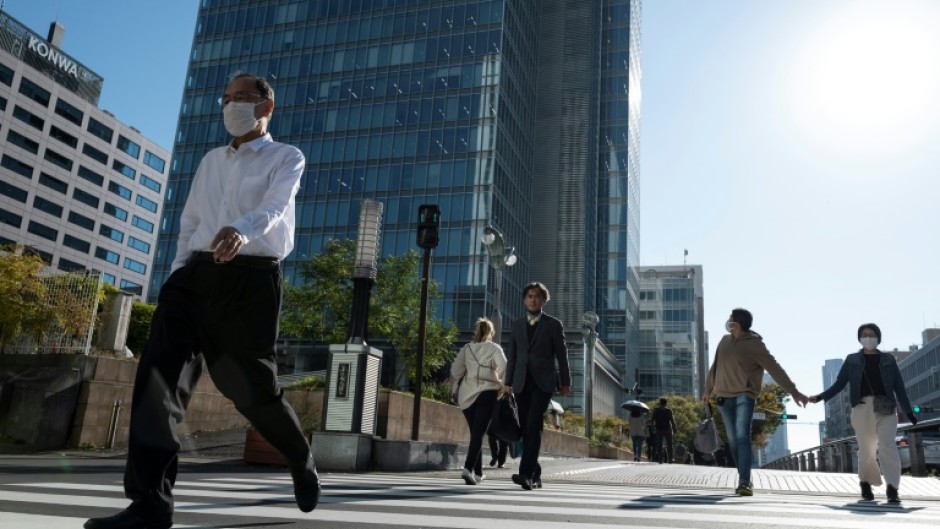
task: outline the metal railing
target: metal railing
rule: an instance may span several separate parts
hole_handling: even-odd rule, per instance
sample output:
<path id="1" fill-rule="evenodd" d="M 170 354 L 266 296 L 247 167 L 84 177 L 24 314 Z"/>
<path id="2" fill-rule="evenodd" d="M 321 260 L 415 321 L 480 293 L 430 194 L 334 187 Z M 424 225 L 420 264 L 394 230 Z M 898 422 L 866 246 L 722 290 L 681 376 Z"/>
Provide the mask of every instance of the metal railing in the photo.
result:
<path id="1" fill-rule="evenodd" d="M 797 452 L 777 459 L 767 464 L 762 468 L 785 470 L 793 470 L 807 472 L 840 472 L 851 473 L 855 471 L 855 454 L 857 450 L 856 436 L 852 436 L 834 441 L 809 449 Z M 916 425 L 907 424 L 898 427 L 898 434 L 906 432 L 910 457 L 910 467 L 911 475 L 917 477 L 923 477 L 928 475 L 922 433 L 927 432 L 940 432 L 940 418 L 921 421 Z"/>

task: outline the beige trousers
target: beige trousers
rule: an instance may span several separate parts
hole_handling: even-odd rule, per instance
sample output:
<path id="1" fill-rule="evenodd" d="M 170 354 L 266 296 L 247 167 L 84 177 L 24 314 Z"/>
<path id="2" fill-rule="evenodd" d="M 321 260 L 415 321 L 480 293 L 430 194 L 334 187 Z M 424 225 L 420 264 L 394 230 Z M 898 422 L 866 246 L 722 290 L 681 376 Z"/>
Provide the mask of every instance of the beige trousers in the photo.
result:
<path id="1" fill-rule="evenodd" d="M 851 417 L 851 424 L 856 434 L 858 449 L 858 473 L 860 481 L 866 482 L 874 486 L 882 485 L 882 473 L 886 483 L 898 488 L 901 474 L 901 463 L 895 439 L 897 432 L 898 420 L 896 414 L 886 415 L 875 414 L 873 406 L 873 396 L 863 397 L 862 402 L 852 408 Z"/>

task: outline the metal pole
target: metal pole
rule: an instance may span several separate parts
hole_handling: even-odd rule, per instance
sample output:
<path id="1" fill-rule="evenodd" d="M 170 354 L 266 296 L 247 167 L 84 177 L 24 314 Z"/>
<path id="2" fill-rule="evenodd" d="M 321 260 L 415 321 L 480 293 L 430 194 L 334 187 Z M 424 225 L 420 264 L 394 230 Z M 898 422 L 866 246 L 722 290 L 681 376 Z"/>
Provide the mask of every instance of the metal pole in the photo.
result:
<path id="1" fill-rule="evenodd" d="M 585 433 L 586 438 L 591 439 L 593 434 L 593 384 L 594 348 L 596 340 L 595 330 L 591 328 L 587 330 L 588 334 L 588 339 L 585 344 L 586 348 L 584 363 L 584 393 Z"/>
<path id="2" fill-rule="evenodd" d="M 420 421 L 420 409 L 424 369 L 428 294 L 429 274 L 431 252 L 431 248 L 424 248 L 420 306 L 418 338 L 415 392 L 413 404 L 412 440 L 417 441 Z"/>
<path id="3" fill-rule="evenodd" d="M 494 311 L 492 319 L 494 327 L 494 336 L 497 344 L 502 344 L 501 327 L 501 321 L 502 317 L 501 312 L 501 293 L 502 271 L 502 267 L 493 267 L 494 269 L 495 288 Z"/>

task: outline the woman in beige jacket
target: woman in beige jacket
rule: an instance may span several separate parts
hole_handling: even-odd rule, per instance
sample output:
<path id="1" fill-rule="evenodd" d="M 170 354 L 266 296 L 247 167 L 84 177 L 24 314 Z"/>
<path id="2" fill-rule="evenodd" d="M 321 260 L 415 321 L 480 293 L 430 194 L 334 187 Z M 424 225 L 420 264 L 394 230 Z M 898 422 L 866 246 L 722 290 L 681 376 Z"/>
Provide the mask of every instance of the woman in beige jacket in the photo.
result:
<path id="1" fill-rule="evenodd" d="M 483 481 L 482 464 L 483 438 L 491 421 L 499 390 L 503 387 L 507 360 L 501 347 L 492 341 L 494 330 L 493 324 L 488 318 L 480 318 L 476 324 L 473 340 L 461 349 L 451 367 L 452 380 L 462 380 L 459 385 L 456 399 L 467 421 L 471 434 L 467 456 L 461 476 L 468 485 L 474 485 Z"/>
<path id="2" fill-rule="evenodd" d="M 752 460 L 751 427 L 755 405 L 762 388 L 763 375 L 766 370 L 777 384 L 798 403 L 805 406 L 808 398 L 799 391 L 786 373 L 764 344 L 761 336 L 751 329 L 753 318 L 750 312 L 739 307 L 732 311 L 725 328 L 729 333 L 722 338 L 716 350 L 715 357 L 707 377 L 702 399 L 706 406 L 713 393 L 717 398 L 717 402 L 724 424 L 728 443 L 739 474 L 739 484 L 735 491 L 738 495 L 753 496 L 750 473 Z"/>

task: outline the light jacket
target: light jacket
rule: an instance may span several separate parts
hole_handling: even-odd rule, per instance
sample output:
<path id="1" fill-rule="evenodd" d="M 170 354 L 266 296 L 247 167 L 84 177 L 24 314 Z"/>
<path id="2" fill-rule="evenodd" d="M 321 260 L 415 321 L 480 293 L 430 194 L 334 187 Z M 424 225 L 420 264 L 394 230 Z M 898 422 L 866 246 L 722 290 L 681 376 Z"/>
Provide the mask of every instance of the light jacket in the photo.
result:
<path id="1" fill-rule="evenodd" d="M 865 363 L 864 354 L 861 350 L 847 356 L 841 368 L 833 385 L 818 395 L 820 400 L 828 400 L 836 395 L 848 384 L 850 401 L 853 408 L 861 402 L 861 390 Z M 896 359 L 891 353 L 881 353 L 879 359 L 879 368 L 887 395 L 895 407 L 899 401 L 903 411 L 909 415 L 914 413 L 906 391 Z"/>
<path id="2" fill-rule="evenodd" d="M 466 409 L 472 406 L 479 394 L 488 390 L 498 390 L 502 388 L 506 370 L 506 357 L 501 347 L 495 343 L 489 341 L 468 343 L 460 350 L 451 367 L 451 376 L 454 381 L 458 381 L 463 378 L 459 386 L 457 400 L 461 409 Z"/>
<path id="3" fill-rule="evenodd" d="M 714 359 L 706 380 L 705 395 L 710 396 L 714 394 L 719 397 L 734 397 L 745 395 L 756 400 L 761 391 L 763 375 L 765 370 L 782 389 L 788 393 L 796 393 L 796 386 L 766 347 L 759 335 L 751 334 L 736 338 L 729 334 L 723 337 L 718 345 Z"/>

